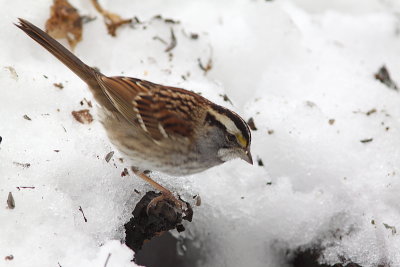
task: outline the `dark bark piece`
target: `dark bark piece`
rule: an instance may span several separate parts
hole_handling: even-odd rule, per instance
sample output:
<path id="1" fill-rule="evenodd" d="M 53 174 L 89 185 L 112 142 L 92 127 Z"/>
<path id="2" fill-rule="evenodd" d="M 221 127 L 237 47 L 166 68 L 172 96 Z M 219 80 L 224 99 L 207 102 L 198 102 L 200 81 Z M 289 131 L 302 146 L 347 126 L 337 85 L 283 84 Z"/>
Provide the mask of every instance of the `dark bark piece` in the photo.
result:
<path id="1" fill-rule="evenodd" d="M 128 223 L 125 224 L 125 231 L 126 235 L 125 244 L 136 252 L 142 248 L 143 243 L 147 240 L 149 240 L 155 236 L 158 236 L 169 230 L 176 229 L 179 231 L 184 231 L 184 228 L 182 224 L 182 220 L 186 220 L 190 222 L 192 219 L 193 212 L 189 204 L 187 203 L 188 209 L 184 211 L 177 207 L 175 205 L 171 200 L 165 199 L 158 201 L 155 206 L 148 209 L 148 204 L 155 198 L 161 195 L 161 193 L 156 193 L 153 191 L 148 191 L 137 204 L 132 214 L 133 216 Z"/>

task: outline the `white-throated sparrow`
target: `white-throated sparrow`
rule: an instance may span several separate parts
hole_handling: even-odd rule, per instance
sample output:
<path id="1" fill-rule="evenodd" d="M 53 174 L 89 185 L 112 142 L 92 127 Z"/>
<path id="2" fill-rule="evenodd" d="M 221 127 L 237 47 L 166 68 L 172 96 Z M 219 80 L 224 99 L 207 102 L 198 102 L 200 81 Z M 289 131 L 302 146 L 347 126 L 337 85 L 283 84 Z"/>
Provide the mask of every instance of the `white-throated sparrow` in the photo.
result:
<path id="1" fill-rule="evenodd" d="M 24 19 L 19 19 L 20 23 L 16 25 L 61 61 L 87 83 L 96 100 L 100 106 L 100 118 L 112 143 L 123 153 L 133 160 L 134 164 L 142 169 L 154 170 L 173 175 L 186 175 L 199 172 L 234 158 L 240 158 L 252 164 L 252 158 L 250 152 L 251 135 L 248 125 L 240 116 L 230 110 L 215 104 L 199 95 L 183 89 L 161 85 L 138 79 L 126 77 L 107 77 L 84 63 L 59 43 L 42 30 Z"/>

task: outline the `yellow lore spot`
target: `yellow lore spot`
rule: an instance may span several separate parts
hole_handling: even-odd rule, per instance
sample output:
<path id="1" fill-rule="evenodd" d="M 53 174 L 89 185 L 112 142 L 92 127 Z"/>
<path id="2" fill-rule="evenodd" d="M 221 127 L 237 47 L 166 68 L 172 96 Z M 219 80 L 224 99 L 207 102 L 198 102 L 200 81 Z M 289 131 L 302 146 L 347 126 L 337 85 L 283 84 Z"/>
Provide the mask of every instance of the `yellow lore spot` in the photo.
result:
<path id="1" fill-rule="evenodd" d="M 236 137 L 239 143 L 242 147 L 247 147 L 247 141 L 241 134 L 237 134 Z"/>

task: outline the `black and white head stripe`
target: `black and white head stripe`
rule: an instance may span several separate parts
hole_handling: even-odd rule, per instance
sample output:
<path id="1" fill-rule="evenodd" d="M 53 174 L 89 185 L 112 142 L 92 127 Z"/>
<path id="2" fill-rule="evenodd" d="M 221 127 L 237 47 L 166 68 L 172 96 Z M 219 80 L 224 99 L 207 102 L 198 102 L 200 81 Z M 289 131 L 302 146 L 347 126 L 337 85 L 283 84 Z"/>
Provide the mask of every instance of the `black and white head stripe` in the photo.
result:
<path id="1" fill-rule="evenodd" d="M 221 106 L 217 105 L 213 105 L 213 109 L 209 110 L 206 120 L 208 120 L 215 124 L 224 129 L 231 134 L 236 135 L 240 133 L 247 142 L 246 146 L 249 145 L 251 140 L 250 130 L 246 122 L 237 114 Z"/>

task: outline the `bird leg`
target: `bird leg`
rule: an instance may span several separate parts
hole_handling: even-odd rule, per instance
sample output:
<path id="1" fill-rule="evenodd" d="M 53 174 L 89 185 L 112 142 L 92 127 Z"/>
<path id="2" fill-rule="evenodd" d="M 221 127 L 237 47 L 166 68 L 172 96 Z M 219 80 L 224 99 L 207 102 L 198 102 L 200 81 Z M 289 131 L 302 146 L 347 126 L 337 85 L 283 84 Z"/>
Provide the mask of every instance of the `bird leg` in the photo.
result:
<path id="1" fill-rule="evenodd" d="M 148 183 L 155 189 L 161 192 L 161 195 L 151 200 L 147 207 L 147 214 L 149 209 L 156 206 L 159 201 L 165 200 L 169 200 L 173 202 L 180 210 L 183 210 L 187 208 L 186 203 L 178 199 L 174 196 L 172 192 L 156 182 L 152 179 L 142 172 L 138 171 L 139 172 L 135 172 L 135 174 Z"/>

